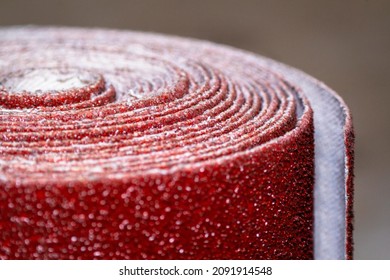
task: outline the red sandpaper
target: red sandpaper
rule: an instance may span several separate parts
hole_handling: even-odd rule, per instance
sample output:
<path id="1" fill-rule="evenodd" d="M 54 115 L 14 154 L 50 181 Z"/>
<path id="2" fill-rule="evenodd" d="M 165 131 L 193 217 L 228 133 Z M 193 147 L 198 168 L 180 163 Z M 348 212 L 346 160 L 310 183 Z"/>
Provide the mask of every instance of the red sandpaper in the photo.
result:
<path id="1" fill-rule="evenodd" d="M 0 258 L 5 259 L 313 259 L 314 247 L 315 130 L 312 107 L 304 91 L 286 75 L 268 67 L 272 63 L 254 55 L 210 43 L 151 34 L 117 31 L 27 27 L 0 30 L 0 221 Z M 345 128 L 345 150 L 347 171 L 344 188 L 349 199 L 346 206 L 346 258 L 352 257 L 352 193 L 353 137 L 350 119 Z"/>

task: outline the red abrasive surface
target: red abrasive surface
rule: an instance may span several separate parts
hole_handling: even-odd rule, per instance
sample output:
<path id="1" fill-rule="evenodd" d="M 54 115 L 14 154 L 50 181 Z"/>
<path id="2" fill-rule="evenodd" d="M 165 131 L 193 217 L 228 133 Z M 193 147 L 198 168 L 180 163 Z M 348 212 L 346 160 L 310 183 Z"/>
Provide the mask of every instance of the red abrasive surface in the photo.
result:
<path id="1" fill-rule="evenodd" d="M 188 41 L 175 45 L 180 39 L 133 33 L 97 30 L 24 28 L 1 32 L 5 38 L 0 43 L 0 258 L 9 259 L 313 259 L 314 134 L 312 109 L 295 85 L 289 84 L 283 77 L 257 65 L 255 56 L 252 63 L 245 63 L 209 44 Z"/>
<path id="2" fill-rule="evenodd" d="M 347 122 L 344 141 L 346 146 L 346 168 L 347 172 L 346 181 L 346 259 L 352 260 L 353 256 L 353 223 L 354 217 L 353 206 L 354 188 L 353 190 L 354 168 L 354 140 L 355 136 L 353 128 L 351 116 L 347 120 Z"/>

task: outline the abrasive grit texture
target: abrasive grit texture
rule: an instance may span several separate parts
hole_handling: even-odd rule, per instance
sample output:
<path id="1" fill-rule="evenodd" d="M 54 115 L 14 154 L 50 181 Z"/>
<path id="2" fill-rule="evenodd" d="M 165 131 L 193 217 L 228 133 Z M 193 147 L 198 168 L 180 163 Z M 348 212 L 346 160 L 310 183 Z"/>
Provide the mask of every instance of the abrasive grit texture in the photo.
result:
<path id="1" fill-rule="evenodd" d="M 352 258 L 352 193 L 353 135 L 350 114 L 343 102 L 335 93 L 319 82 L 303 73 L 268 59 L 235 49 L 206 42 L 154 34 L 94 29 L 18 27 L 0 29 L 0 258 L 7 259 L 273 259 Z"/>

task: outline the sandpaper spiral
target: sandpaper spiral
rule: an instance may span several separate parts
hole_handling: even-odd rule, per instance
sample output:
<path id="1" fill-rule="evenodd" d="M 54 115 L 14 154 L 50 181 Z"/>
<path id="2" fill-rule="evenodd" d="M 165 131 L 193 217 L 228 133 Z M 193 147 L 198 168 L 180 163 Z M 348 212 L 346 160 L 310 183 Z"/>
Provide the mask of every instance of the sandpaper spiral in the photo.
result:
<path id="1" fill-rule="evenodd" d="M 353 135 L 349 112 L 340 98 L 324 85 L 303 73 L 268 59 L 235 49 L 206 42 L 147 33 L 66 28 L 17 27 L 0 29 L 0 258 L 7 259 L 311 259 L 325 249 L 316 240 L 316 231 L 325 232 L 321 225 L 316 228 L 317 217 L 327 212 L 329 207 L 319 205 L 315 210 L 317 185 L 330 180 L 344 194 L 336 193 L 343 201 L 341 218 L 345 228 L 341 230 L 342 258 L 352 257 L 352 199 Z M 339 114 L 324 123 L 333 123 L 337 132 L 321 132 L 324 121 L 316 115 L 316 99 L 323 99 Z M 321 151 L 316 149 L 328 149 L 326 154 L 334 155 L 335 148 L 342 153 L 328 170 L 337 168 L 336 174 L 326 173 L 319 179 Z M 338 234 L 329 232 L 326 238 Z M 338 136 L 334 144 L 330 138 Z M 333 110 L 324 108 L 325 114 Z"/>

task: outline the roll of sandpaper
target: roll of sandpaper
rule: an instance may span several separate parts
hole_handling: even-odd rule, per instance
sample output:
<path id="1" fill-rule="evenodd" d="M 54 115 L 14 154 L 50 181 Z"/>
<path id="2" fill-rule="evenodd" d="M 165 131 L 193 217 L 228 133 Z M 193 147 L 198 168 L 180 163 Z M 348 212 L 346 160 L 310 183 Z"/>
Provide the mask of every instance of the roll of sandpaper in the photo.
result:
<path id="1" fill-rule="evenodd" d="M 26 27 L 0 29 L 0 258 L 7 259 L 343 259 L 352 257 L 352 224 L 353 134 L 350 113 L 343 101 L 327 86 L 300 71 L 266 58 L 237 49 L 208 42 L 147 33 L 92 29 Z"/>

